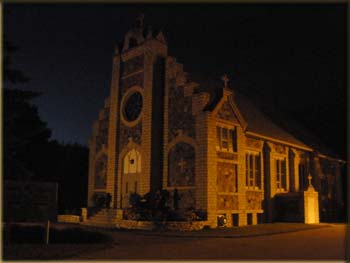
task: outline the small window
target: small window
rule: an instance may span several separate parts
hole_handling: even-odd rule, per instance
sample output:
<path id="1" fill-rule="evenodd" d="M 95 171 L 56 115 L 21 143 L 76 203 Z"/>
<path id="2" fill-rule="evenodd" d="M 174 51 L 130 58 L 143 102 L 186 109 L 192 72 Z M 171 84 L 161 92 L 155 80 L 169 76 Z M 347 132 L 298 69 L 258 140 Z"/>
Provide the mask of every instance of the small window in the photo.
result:
<path id="1" fill-rule="evenodd" d="M 221 147 L 221 127 L 216 127 L 216 145 L 217 149 L 220 149 Z"/>
<path id="2" fill-rule="evenodd" d="M 234 129 L 230 129 L 222 127 L 216 127 L 216 146 L 217 150 L 233 152 L 237 152 L 237 143 L 236 126 Z"/>
<path id="3" fill-rule="evenodd" d="M 231 131 L 232 144 L 233 152 L 237 152 L 237 129 L 236 127 L 232 130 Z"/>
<path id="4" fill-rule="evenodd" d="M 141 155 L 137 150 L 133 149 L 132 149 L 125 155 L 123 163 L 124 164 L 123 171 L 124 174 L 140 173 L 141 171 Z"/>
<path id="5" fill-rule="evenodd" d="M 253 214 L 252 213 L 248 213 L 247 216 L 247 223 L 248 225 L 252 225 L 253 223 Z"/>
<path id="6" fill-rule="evenodd" d="M 232 214 L 232 225 L 235 226 L 239 226 L 239 214 Z"/>
<path id="7" fill-rule="evenodd" d="M 137 44 L 138 44 L 136 39 L 134 38 L 130 38 L 129 41 L 129 48 L 132 48 L 137 46 Z"/>
<path id="8" fill-rule="evenodd" d="M 228 135 L 228 130 L 226 128 L 222 128 L 222 141 L 220 142 L 222 142 L 221 146 L 222 144 L 222 149 L 229 151 L 227 150 L 229 150 Z"/>
<path id="9" fill-rule="evenodd" d="M 217 223 L 218 227 L 222 227 L 226 226 L 227 221 L 226 216 L 225 214 L 221 214 L 217 216 Z"/>
<path id="10" fill-rule="evenodd" d="M 256 189 L 260 189 L 261 187 L 261 165 L 260 154 L 258 153 L 247 153 L 246 156 L 246 186 L 249 188 Z"/>
<path id="11" fill-rule="evenodd" d="M 277 159 L 276 162 L 276 186 L 277 190 L 281 191 L 285 191 L 286 189 L 286 163 L 285 159 Z"/>

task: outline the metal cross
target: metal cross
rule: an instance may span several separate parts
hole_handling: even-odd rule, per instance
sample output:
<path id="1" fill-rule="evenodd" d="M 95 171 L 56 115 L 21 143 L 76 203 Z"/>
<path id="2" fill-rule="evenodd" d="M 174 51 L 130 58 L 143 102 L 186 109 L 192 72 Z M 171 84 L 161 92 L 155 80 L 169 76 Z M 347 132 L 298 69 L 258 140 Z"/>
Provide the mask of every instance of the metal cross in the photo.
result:
<path id="1" fill-rule="evenodd" d="M 177 164 L 180 166 L 181 172 L 182 174 L 184 172 L 185 164 L 186 166 L 186 161 L 183 160 L 183 157 L 180 162 Z"/>
<path id="2" fill-rule="evenodd" d="M 227 85 L 229 81 L 229 79 L 227 75 L 228 74 L 224 74 L 222 78 L 222 79 L 224 83 L 224 87 L 227 88 L 228 88 Z"/>
<path id="3" fill-rule="evenodd" d="M 139 26 L 142 27 L 143 27 L 144 14 L 140 14 L 137 18 L 138 23 L 139 21 Z"/>

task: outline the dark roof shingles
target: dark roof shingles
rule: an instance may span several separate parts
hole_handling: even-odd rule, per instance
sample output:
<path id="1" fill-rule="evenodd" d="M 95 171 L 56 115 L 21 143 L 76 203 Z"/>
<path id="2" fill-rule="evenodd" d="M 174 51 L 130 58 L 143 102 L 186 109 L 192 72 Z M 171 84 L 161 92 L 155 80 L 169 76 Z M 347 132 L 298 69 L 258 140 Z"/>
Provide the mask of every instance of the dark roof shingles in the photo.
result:
<path id="1" fill-rule="evenodd" d="M 288 118 L 277 109 L 267 111 L 263 111 L 256 106 L 248 97 L 235 90 L 234 91 L 234 101 L 236 102 L 237 106 L 248 125 L 246 130 L 263 136 L 264 136 L 273 138 L 302 147 L 312 148 L 324 154 L 337 157 L 334 153 L 327 148 L 317 137 L 293 119 L 289 117 Z M 191 74 L 190 76 L 192 81 L 199 83 L 201 91 L 205 91 L 210 93 L 210 101 L 204 109 L 204 111 L 210 111 L 214 110 L 216 106 L 222 98 L 223 94 L 222 82 L 217 78 L 213 78 L 210 76 L 204 76 L 200 74 Z"/>

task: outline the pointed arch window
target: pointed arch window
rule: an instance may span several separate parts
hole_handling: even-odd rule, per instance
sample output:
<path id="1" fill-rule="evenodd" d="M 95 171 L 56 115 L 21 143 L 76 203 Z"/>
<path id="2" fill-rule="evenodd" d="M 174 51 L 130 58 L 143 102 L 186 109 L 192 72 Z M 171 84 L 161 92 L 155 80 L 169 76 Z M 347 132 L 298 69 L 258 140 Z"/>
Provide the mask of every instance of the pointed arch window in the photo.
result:
<path id="1" fill-rule="evenodd" d="M 141 154 L 137 151 L 135 149 L 131 149 L 127 154 L 124 159 L 124 167 L 123 165 L 124 174 L 140 173 L 141 171 Z"/>

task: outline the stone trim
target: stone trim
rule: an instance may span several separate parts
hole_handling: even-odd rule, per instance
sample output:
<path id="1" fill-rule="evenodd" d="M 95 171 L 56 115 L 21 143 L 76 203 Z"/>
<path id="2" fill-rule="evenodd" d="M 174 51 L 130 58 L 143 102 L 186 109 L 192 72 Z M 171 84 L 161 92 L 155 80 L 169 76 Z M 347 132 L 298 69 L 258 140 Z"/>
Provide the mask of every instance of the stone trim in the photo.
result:
<path id="1" fill-rule="evenodd" d="M 138 70 L 134 72 L 128 74 L 121 77 L 122 80 L 126 79 L 135 75 L 136 75 L 140 74 L 144 72 L 144 69 L 139 69 L 141 70 Z"/>

